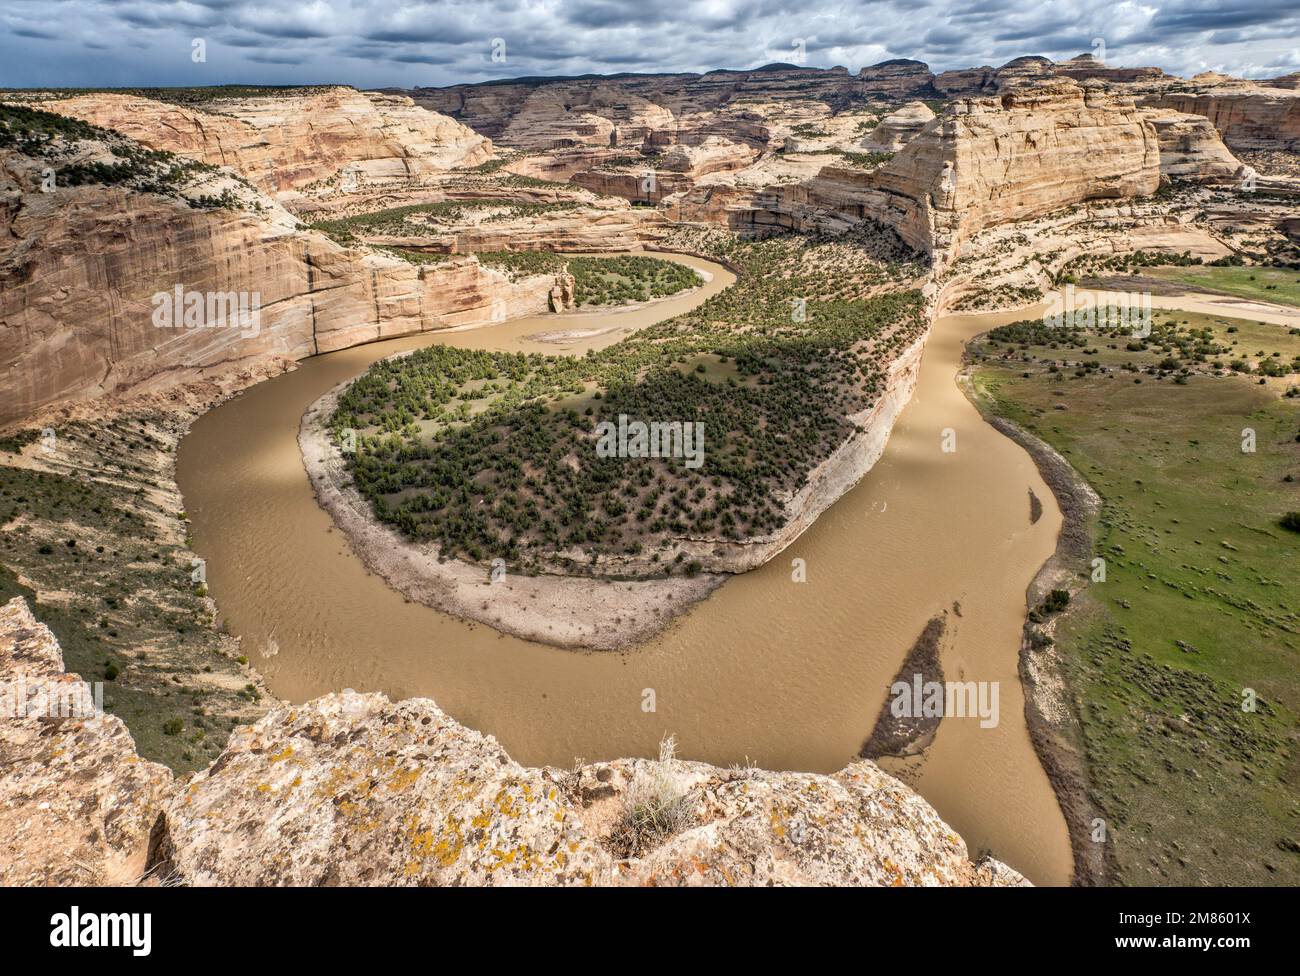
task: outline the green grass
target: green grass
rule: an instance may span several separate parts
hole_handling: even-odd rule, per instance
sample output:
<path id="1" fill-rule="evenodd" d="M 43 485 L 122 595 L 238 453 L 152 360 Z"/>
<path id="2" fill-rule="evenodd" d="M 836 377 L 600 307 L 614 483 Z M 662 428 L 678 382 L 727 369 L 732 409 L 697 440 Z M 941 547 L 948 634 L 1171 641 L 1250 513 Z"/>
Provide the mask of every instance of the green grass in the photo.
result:
<path id="1" fill-rule="evenodd" d="M 74 423 L 59 427 L 54 463 L 67 463 L 69 474 L 15 467 L 0 453 L 0 601 L 21 595 L 60 641 L 66 669 L 91 682 L 103 682 L 105 710 L 124 719 L 141 755 L 182 772 L 201 768 L 216 757 L 234 725 L 259 715 L 258 694 L 232 655 L 233 644 L 218 634 L 200 589 L 191 581 L 191 552 L 160 525 L 177 524 L 178 513 L 160 510 L 150 499 L 162 455 L 171 452 L 168 440 L 156 436 L 168 419 L 154 417 L 138 423 L 119 419 L 93 425 Z M 22 431 L 8 447 L 32 440 Z M 181 733 L 166 731 L 180 722 Z"/>
<path id="2" fill-rule="evenodd" d="M 1300 883 L 1300 819 L 1296 721 L 1300 708 L 1300 538 L 1278 525 L 1285 513 L 1300 506 L 1300 475 L 1300 402 L 1279 396 L 1280 381 L 1213 373 L 1212 357 L 1187 371 L 1159 369 L 1168 352 L 1158 347 L 1111 354 L 1133 362 L 1075 370 L 1083 351 L 1071 344 L 984 344 L 977 346 L 976 386 L 997 411 L 1052 444 L 1092 484 L 1102 498 L 1094 552 L 1106 560 L 1106 580 L 1087 587 L 1056 634 L 1080 714 L 1092 791 L 1107 816 L 1122 884 Z M 1081 335 L 1083 348 L 1106 348 L 1112 336 Z M 1243 690 L 1249 688 L 1260 698 L 1257 712 L 1242 711 Z M 1256 431 L 1256 452 L 1242 452 L 1243 428 Z M 1295 340 L 1275 325 L 1271 337 L 1279 346 Z"/>
<path id="3" fill-rule="evenodd" d="M 1300 306 L 1300 270 L 1251 266 L 1245 267 L 1189 267 L 1150 269 L 1148 273 L 1155 277 L 1187 286 L 1189 290 L 1216 292 L 1254 300 Z"/>

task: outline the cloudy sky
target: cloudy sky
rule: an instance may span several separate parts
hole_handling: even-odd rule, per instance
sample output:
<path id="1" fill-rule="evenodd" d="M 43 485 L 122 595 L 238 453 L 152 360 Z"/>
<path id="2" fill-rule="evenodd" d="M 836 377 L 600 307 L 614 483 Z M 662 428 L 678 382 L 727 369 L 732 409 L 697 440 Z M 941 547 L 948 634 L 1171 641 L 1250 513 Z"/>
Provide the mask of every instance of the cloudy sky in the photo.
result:
<path id="1" fill-rule="evenodd" d="M 0 0 L 0 86 L 84 86 L 346 83 L 362 87 L 436 85 L 529 75 L 683 71 L 753 67 L 773 61 L 798 61 L 811 66 L 845 65 L 852 70 L 897 56 L 926 60 L 935 70 L 1005 62 L 1032 53 L 1058 59 L 1101 49 L 1112 65 L 1153 65 L 1184 76 L 1212 69 L 1248 77 L 1266 77 L 1300 70 L 1300 4 L 1295 0 L 1154 0 L 1150 2 L 1067 0 L 856 0 L 309 0 Z"/>

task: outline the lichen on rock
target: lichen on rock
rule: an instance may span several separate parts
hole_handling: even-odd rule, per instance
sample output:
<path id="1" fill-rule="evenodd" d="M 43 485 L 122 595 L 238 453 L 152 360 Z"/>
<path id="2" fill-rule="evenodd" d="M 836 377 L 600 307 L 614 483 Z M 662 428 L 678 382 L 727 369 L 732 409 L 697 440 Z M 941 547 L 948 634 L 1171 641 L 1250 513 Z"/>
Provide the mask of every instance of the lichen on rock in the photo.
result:
<path id="1" fill-rule="evenodd" d="M 965 844 L 922 797 L 866 760 L 853 763 L 835 775 L 779 772 L 670 760 L 682 807 L 674 831 L 624 859 L 610 848 L 633 784 L 659 773 L 654 759 L 620 759 L 564 769 L 518 765 L 492 737 L 461 726 L 427 698 L 393 702 L 382 695 L 343 691 L 301 705 L 279 704 L 253 725 L 239 727 L 212 766 L 177 782 L 165 768 L 139 759 L 122 721 L 109 715 L 89 720 L 5 719 L 0 739 L 0 882 L 8 884 L 108 884 L 136 882 L 199 885 L 517 885 L 544 886 L 635 885 L 1027 885 L 1019 874 L 990 858 L 971 863 Z M 69 683 L 57 642 L 19 597 L 0 609 L 0 680 L 32 677 Z"/>

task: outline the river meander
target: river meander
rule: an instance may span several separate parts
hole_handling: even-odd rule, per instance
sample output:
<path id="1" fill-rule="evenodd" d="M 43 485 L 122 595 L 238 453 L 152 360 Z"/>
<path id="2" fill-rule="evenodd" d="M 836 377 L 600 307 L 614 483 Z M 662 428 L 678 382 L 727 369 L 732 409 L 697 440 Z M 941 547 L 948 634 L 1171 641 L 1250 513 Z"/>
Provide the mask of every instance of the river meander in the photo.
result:
<path id="1" fill-rule="evenodd" d="M 973 854 L 986 848 L 1039 884 L 1068 884 L 1072 862 L 1065 822 L 1026 731 L 1017 660 L 1027 584 L 1054 548 L 1062 515 L 1026 452 L 985 423 L 954 382 L 967 338 L 1021 314 L 947 316 L 937 321 L 927 344 L 916 389 L 875 468 L 781 555 L 759 569 L 732 579 L 655 639 L 626 653 L 565 650 L 513 638 L 408 601 L 366 570 L 316 501 L 298 453 L 298 424 L 309 403 L 383 356 L 433 343 L 498 350 L 576 354 L 617 341 L 631 330 L 684 311 L 735 281 L 725 268 L 696 258 L 677 258 L 714 275 L 711 282 L 687 296 L 620 313 L 539 316 L 476 330 L 432 333 L 375 343 L 308 359 L 296 370 L 257 385 L 200 418 L 179 448 L 178 477 L 211 592 L 230 628 L 277 695 L 295 703 L 345 688 L 384 692 L 394 699 L 427 695 L 463 724 L 493 734 L 519 762 L 567 767 L 582 760 L 653 754 L 665 733 L 677 734 L 680 756 L 723 765 L 750 761 L 765 768 L 833 772 L 850 762 L 870 732 L 894 676 L 929 618 L 948 611 L 941 660 L 948 680 L 999 682 L 1000 724 L 985 730 L 977 718 L 945 720 L 923 758 L 881 764 L 911 782 L 964 837 Z M 540 332 L 604 330 L 557 346 L 527 339 Z M 806 561 L 807 582 L 791 581 L 791 559 Z M 1043 515 L 1031 525 L 1029 489 L 1043 502 Z M 944 430 L 956 433 L 956 451 L 942 451 Z M 643 711 L 644 690 L 654 689 L 655 712 Z"/>

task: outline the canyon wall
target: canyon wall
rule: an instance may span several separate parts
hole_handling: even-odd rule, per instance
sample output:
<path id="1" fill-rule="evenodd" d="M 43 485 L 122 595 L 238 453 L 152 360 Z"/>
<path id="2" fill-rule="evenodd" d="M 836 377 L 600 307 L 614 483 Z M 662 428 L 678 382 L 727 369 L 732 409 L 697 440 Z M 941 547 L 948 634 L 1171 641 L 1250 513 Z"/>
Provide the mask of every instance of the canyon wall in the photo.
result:
<path id="1" fill-rule="evenodd" d="M 933 253 L 954 254 L 965 239 L 984 227 L 1027 219 L 1090 200 L 1146 196 L 1155 192 L 1159 182 L 1159 148 L 1154 131 L 1129 100 L 1095 84 L 1085 88 L 1068 80 L 1017 88 L 996 98 L 957 99 L 870 180 L 877 193 L 864 202 L 864 213 L 895 227 L 909 245 Z"/>
<path id="2" fill-rule="evenodd" d="M 1098 60 L 1091 54 L 1082 54 L 1066 61 L 1055 62 L 1043 57 L 1032 56 L 1017 58 L 999 67 L 984 66 L 946 71 L 936 76 L 933 88 L 946 97 L 963 97 L 997 94 L 1019 84 L 1063 78 L 1080 82 L 1094 80 L 1117 84 L 1158 83 L 1169 79 L 1160 68 L 1152 67 L 1115 67 Z"/>
<path id="3" fill-rule="evenodd" d="M 1178 81 L 1154 67 L 1112 67 L 1087 54 L 1060 63 L 1041 57 L 1019 57 L 999 67 L 985 66 L 935 73 L 922 61 L 897 58 L 862 68 L 854 75 L 841 66 L 827 69 L 775 64 L 748 71 L 718 70 L 700 74 L 627 74 L 604 76 L 526 78 L 405 91 L 393 89 L 508 146 L 547 149 L 570 143 L 630 145 L 668 133 L 686 115 L 726 111 L 764 102 L 816 101 L 837 111 L 871 102 L 995 95 L 1021 84 L 1063 79 L 1124 84 L 1156 85 Z"/>
<path id="4" fill-rule="evenodd" d="M 1228 148 L 1241 151 L 1266 150 L 1300 151 L 1300 91 L 1292 89 L 1272 89 L 1239 82 L 1212 86 L 1199 92 L 1162 92 L 1143 96 L 1141 104 L 1206 117 L 1217 128 Z"/>
<path id="5" fill-rule="evenodd" d="M 882 118 L 879 123 L 861 142 L 861 147 L 866 150 L 876 152 L 896 152 L 900 150 L 930 122 L 937 116 L 924 102 L 915 101 L 906 104 L 898 110 Z"/>
<path id="6" fill-rule="evenodd" d="M 40 108 L 118 131 L 151 148 L 168 151 L 214 165 L 229 166 L 265 192 L 276 193 L 335 178 L 346 167 L 369 181 L 401 180 L 481 163 L 492 157 L 492 142 L 449 118 L 427 111 L 401 95 L 365 93 L 346 87 L 333 87 L 302 93 L 212 100 L 209 111 L 135 96 L 103 92 L 39 102 Z"/>
<path id="7" fill-rule="evenodd" d="M 639 143 L 658 131 L 671 131 L 675 120 L 684 115 L 717 111 L 732 104 L 768 100 L 812 99 L 839 108 L 870 98 L 897 99 L 933 96 L 933 75 L 923 62 L 900 59 L 862 68 L 855 76 L 842 67 L 823 69 L 776 64 L 748 71 L 717 70 L 703 74 L 627 75 L 575 78 L 538 78 L 403 91 L 418 103 L 455 119 L 505 145 L 526 148 L 557 148 L 556 140 L 573 140 L 598 145 Z M 577 135 L 565 133 L 567 123 Z"/>
<path id="8" fill-rule="evenodd" d="M 1143 109 L 1143 116 L 1154 126 L 1160 149 L 1160 169 L 1162 174 L 1171 178 L 1210 183 L 1226 183 L 1238 178 L 1244 166 L 1227 148 L 1213 124 L 1203 116 L 1183 113 L 1165 109 Z"/>
<path id="9" fill-rule="evenodd" d="M 648 208 L 592 209 L 484 223 L 456 228 L 446 233 L 418 237 L 372 236 L 366 239 L 375 244 L 400 246 L 408 250 L 440 253 L 465 254 L 488 251 L 553 251 L 600 252 L 632 250 L 657 241 L 665 232 L 663 216 L 656 211 Z"/>
<path id="10" fill-rule="evenodd" d="M 547 311 L 553 276 L 537 275 L 516 281 L 467 257 L 418 266 L 389 256 L 341 247 L 320 234 L 295 230 L 293 219 L 274 206 L 264 212 L 196 209 L 177 199 L 99 185 L 60 188 L 56 193 L 39 193 L 39 162 L 13 152 L 0 152 L 0 399 L 0 423 L 15 420 L 56 402 L 182 381 L 208 369 L 274 356 L 296 359 L 372 340 Z M 259 294 L 262 311 L 255 327 L 159 328 L 153 323 L 155 293 L 172 293 L 179 284 L 185 291 Z"/>
<path id="11" fill-rule="evenodd" d="M 60 647 L 19 597 L 0 607 L 0 681 L 8 692 L 21 687 L 21 713 L 0 723 L 0 884 L 370 885 L 697 886 L 845 885 L 1008 886 L 1028 884 L 1017 872 L 987 857 L 974 864 L 963 841 L 920 796 L 864 759 L 831 776 L 719 767 L 676 760 L 617 759 L 565 769 L 520 767 L 492 738 L 459 725 L 427 698 L 393 703 L 382 695 L 343 691 L 300 705 L 279 704 L 254 725 L 236 727 L 224 751 L 209 768 L 178 782 L 165 767 L 140 760 L 122 720 L 108 715 L 38 713 L 39 694 L 51 686 L 88 692 L 78 676 L 64 673 Z M 619 845 L 629 791 L 652 776 L 666 784 L 681 813 L 677 827 L 628 852 Z"/>
<path id="12" fill-rule="evenodd" d="M 1154 194 L 1160 180 L 1160 148 L 1155 129 L 1129 98 L 1110 92 L 1095 81 L 1084 87 L 1065 79 L 1017 87 L 997 97 L 961 98 L 949 103 L 942 115 L 925 124 L 892 159 L 873 171 L 845 165 L 825 165 L 810 179 L 751 190 L 715 183 L 698 185 L 668 204 L 669 213 L 679 219 L 722 223 L 735 229 L 759 233 L 780 229 L 835 231 L 866 218 L 891 226 L 913 248 L 933 255 L 940 268 L 958 253 L 963 242 L 983 228 L 1032 218 L 1091 200 L 1135 198 Z"/>

